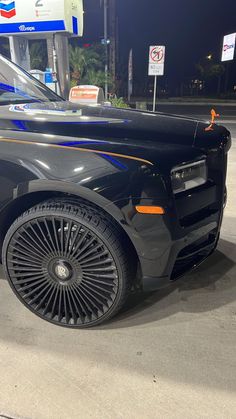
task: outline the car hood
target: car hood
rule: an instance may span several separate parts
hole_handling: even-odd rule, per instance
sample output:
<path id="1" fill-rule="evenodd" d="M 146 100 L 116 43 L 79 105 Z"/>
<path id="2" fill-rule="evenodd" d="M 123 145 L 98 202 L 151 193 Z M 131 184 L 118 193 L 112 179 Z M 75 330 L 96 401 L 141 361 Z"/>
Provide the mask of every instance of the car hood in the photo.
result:
<path id="1" fill-rule="evenodd" d="M 52 102 L 25 104 L 6 106 L 1 106 L 1 118 L 0 125 L 1 129 L 8 129 L 38 133 L 43 133 L 76 138 L 89 138 L 101 140 L 129 142 L 133 145 L 141 142 L 142 145 L 150 143 L 161 143 L 186 146 L 193 146 L 203 148 L 215 147 L 220 145 L 222 137 L 227 137 L 229 134 L 225 128 L 215 125 L 213 130 L 205 131 L 209 123 L 191 118 L 161 113 L 155 113 L 101 106 L 82 106 L 63 101 L 58 102 Z"/>

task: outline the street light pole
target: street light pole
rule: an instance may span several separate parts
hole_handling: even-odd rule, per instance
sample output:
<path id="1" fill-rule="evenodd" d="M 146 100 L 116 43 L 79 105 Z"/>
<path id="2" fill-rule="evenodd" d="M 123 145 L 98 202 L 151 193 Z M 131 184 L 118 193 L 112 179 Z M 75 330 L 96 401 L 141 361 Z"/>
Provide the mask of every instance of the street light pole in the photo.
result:
<path id="1" fill-rule="evenodd" d="M 104 0 L 104 34 L 105 52 L 105 99 L 107 102 L 108 98 L 108 0 Z"/>

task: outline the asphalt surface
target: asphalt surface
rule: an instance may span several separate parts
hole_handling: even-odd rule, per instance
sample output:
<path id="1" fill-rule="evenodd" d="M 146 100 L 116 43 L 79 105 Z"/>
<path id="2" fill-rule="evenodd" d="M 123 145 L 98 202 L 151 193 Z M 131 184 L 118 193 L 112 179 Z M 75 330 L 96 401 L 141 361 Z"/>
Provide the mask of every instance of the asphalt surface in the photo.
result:
<path id="1" fill-rule="evenodd" d="M 236 188 L 236 109 L 227 109 L 221 113 L 226 125 L 232 132 L 234 142 L 230 153 L 228 180 L 229 200 L 225 215 L 219 249 L 203 265 L 170 288 L 154 293 L 132 297 L 124 311 L 115 319 L 105 326 L 91 330 L 77 331 L 55 327 L 34 316 L 19 303 L 4 280 L 0 281 L 0 416 L 40 419 L 85 419 L 89 418 L 104 419 L 182 418 L 232 419 L 236 418 L 236 212 L 235 192 Z M 207 119 L 210 109 L 191 108 L 184 111 Z M 182 106 L 173 110 L 180 115 L 183 111 Z"/>

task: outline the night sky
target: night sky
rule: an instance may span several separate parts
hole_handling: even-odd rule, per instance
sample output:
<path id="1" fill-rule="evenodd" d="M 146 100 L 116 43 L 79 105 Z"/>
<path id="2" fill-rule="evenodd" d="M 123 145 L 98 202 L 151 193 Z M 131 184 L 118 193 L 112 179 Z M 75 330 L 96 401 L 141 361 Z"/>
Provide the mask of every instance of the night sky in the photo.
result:
<path id="1" fill-rule="evenodd" d="M 117 0 L 117 12 L 119 20 L 119 54 L 121 64 L 126 65 L 130 48 L 134 49 L 134 68 L 136 82 L 142 82 L 147 75 L 148 47 L 153 44 L 166 45 L 166 68 L 165 77 L 162 78 L 162 82 L 174 86 L 188 77 L 195 76 L 195 64 L 209 53 L 213 53 L 214 60 L 220 62 L 223 35 L 236 31 L 236 0 L 134 0 Z M 103 23 L 99 0 L 84 0 L 85 12 L 85 28 L 84 41 L 99 41 L 102 37 Z M 236 58 L 230 66 L 230 81 L 236 83 Z"/>

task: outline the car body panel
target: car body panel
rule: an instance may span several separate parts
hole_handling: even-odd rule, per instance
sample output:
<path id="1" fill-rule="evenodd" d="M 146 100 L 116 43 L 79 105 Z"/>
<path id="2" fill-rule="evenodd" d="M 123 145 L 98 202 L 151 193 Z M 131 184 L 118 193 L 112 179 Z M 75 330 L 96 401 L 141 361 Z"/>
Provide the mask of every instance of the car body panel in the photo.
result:
<path id="1" fill-rule="evenodd" d="M 58 100 L 58 102 L 25 103 L 0 106 L 0 230 L 7 214 L 24 203 L 26 209 L 29 198 L 37 195 L 42 202 L 45 196 L 63 194 L 67 196 L 79 197 L 90 202 L 112 217 L 126 233 L 135 248 L 139 259 L 144 285 L 151 284 L 152 288 L 157 288 L 160 282 L 175 278 L 201 261 L 214 249 L 218 241 L 224 206 L 227 153 L 231 144 L 230 133 L 223 127 L 214 125 L 212 130 L 205 131 L 209 123 L 191 118 L 184 118 L 180 116 L 96 106 L 85 107 Z M 196 161 L 206 159 L 209 166 L 209 179 L 207 184 L 195 190 L 175 196 L 172 189 L 170 174 L 173 167 Z M 135 210 L 136 205 L 158 205 L 165 209 L 165 215 L 140 214 Z M 179 268 L 184 259 L 186 269 Z"/>

